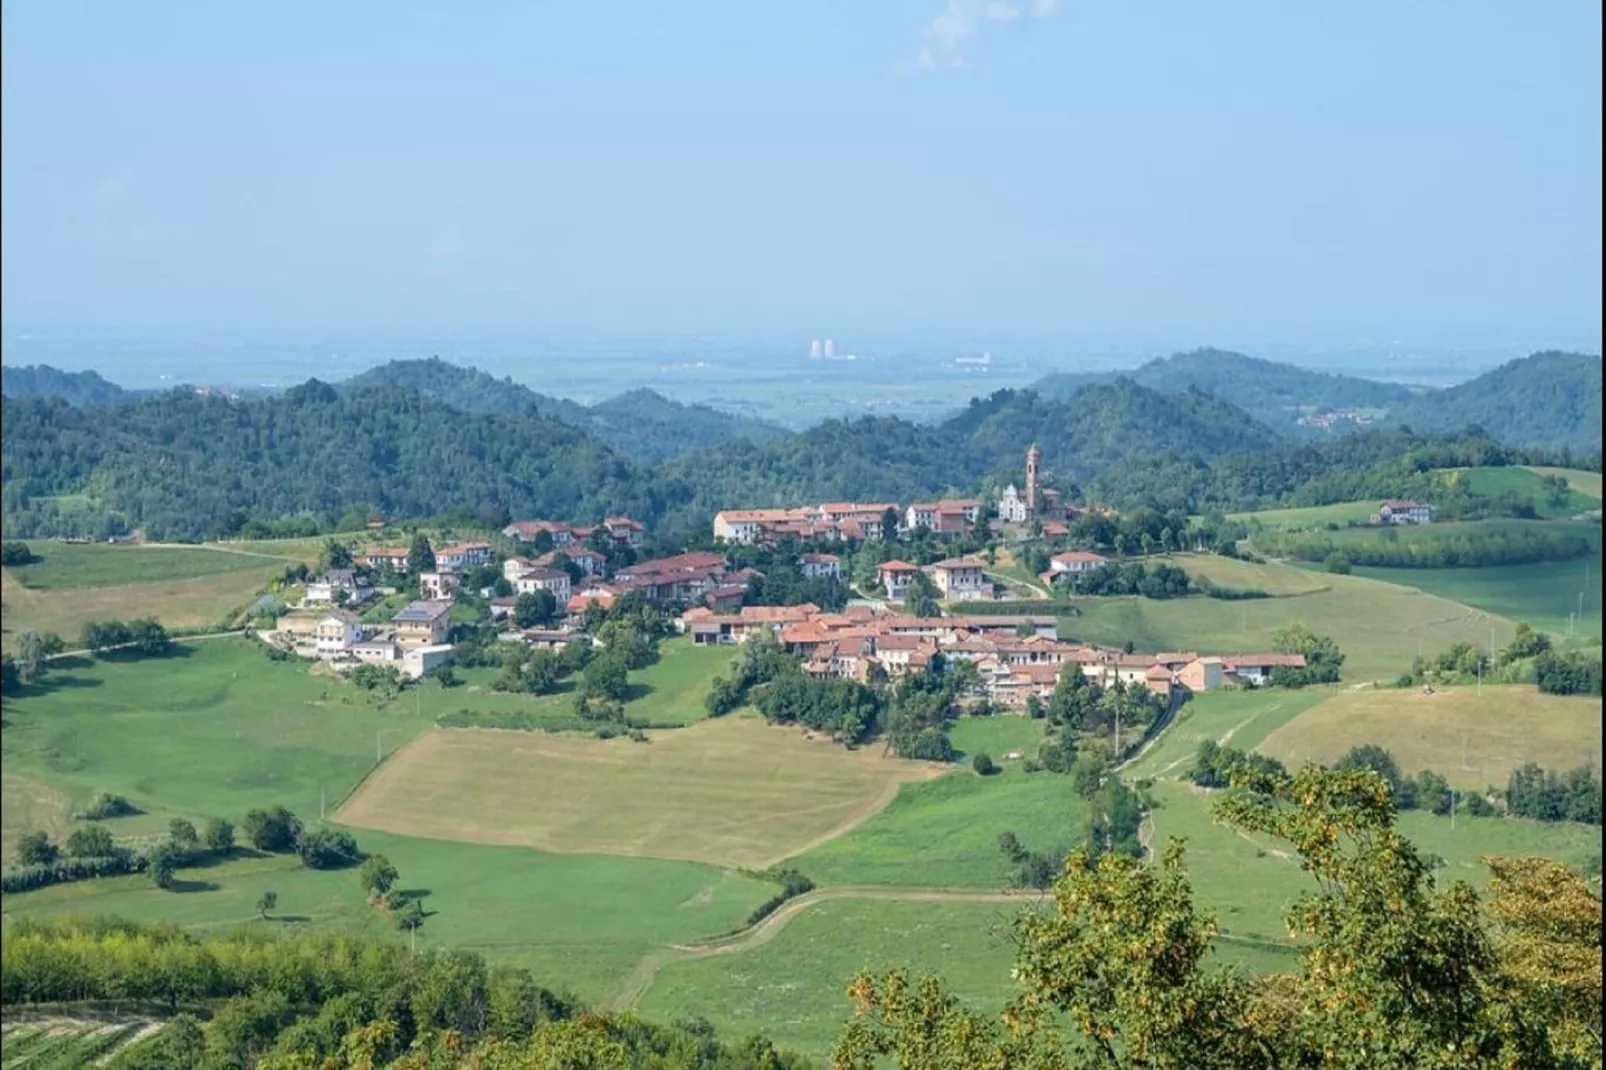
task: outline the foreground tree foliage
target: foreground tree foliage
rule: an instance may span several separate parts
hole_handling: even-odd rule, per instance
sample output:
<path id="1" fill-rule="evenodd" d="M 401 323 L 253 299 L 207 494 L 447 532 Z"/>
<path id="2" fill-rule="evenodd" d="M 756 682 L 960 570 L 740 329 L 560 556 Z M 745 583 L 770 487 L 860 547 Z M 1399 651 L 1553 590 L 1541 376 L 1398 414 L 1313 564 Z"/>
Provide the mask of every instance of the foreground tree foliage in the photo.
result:
<path id="1" fill-rule="evenodd" d="M 1303 959 L 1300 972 L 1250 978 L 1206 964 L 1217 923 L 1194 908 L 1181 841 L 1172 841 L 1158 866 L 1115 852 L 1093 862 L 1074 854 L 1053 887 L 1054 912 L 1025 914 L 1016 924 L 1017 976 L 1024 988 L 996 1023 L 962 1007 L 938 979 L 861 975 L 848 990 L 857 1010 L 832 1059 L 843 1070 L 866 1070 L 891 1063 L 908 1070 L 955 1067 L 1069 1070 L 1084 1068 L 1322 1068 L 1601 1067 L 1601 901 L 1576 874 L 1551 861 L 1530 858 L 1486 860 L 1495 876 L 1487 903 L 1462 881 L 1436 891 L 1426 860 L 1397 832 L 1389 785 L 1373 772 L 1334 772 L 1313 765 L 1292 776 L 1269 769 L 1236 768 L 1216 816 L 1231 827 L 1286 840 L 1317 884 L 1288 911 L 1289 932 Z"/>

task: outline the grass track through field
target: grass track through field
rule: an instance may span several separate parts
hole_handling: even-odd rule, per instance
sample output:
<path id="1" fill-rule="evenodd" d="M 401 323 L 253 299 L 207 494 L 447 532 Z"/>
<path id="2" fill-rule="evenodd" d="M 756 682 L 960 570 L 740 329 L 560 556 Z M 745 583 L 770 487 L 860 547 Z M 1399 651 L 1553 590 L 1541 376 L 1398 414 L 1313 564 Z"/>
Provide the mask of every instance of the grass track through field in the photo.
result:
<path id="1" fill-rule="evenodd" d="M 672 962 L 748 952 L 771 942 L 791 920 L 806 910 L 823 903 L 846 899 L 902 902 L 1012 903 L 1029 904 L 1044 901 L 1041 892 L 987 892 L 871 887 L 832 887 L 818 889 L 789 900 L 757 924 L 733 935 L 690 944 L 676 945 L 651 953 L 638 964 L 609 1003 L 608 1010 L 619 1011 L 633 1008 L 650 986 L 661 969 Z"/>

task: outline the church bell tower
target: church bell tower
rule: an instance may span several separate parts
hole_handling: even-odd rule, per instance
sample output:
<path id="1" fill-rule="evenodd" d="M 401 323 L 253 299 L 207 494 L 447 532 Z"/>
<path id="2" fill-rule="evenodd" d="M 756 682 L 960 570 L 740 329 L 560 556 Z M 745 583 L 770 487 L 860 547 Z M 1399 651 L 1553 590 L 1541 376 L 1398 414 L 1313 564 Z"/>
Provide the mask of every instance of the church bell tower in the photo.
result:
<path id="1" fill-rule="evenodd" d="M 1026 476 L 1025 499 L 1026 510 L 1029 517 L 1037 515 L 1041 506 L 1039 480 L 1039 470 L 1040 454 L 1036 443 L 1031 443 L 1026 454 Z"/>

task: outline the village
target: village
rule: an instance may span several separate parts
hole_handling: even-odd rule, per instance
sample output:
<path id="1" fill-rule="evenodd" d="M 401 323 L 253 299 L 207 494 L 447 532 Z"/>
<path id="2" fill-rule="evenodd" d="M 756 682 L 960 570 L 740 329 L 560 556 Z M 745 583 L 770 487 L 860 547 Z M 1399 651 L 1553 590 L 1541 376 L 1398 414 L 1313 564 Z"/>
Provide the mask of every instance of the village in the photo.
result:
<path id="1" fill-rule="evenodd" d="M 301 605 L 279 617 L 268 639 L 286 652 L 323 661 L 345 673 L 365 664 L 390 668 L 415 680 L 451 661 L 454 604 L 463 596 L 484 600 L 500 640 L 556 651 L 573 642 L 595 642 L 586 629 L 588 612 L 606 611 L 632 595 L 674 616 L 676 630 L 697 645 L 742 644 L 757 634 L 770 634 L 814 676 L 878 683 L 944 664 L 970 663 L 971 696 L 1007 712 L 1025 712 L 1033 698 L 1047 699 L 1066 665 L 1074 664 L 1096 686 L 1141 687 L 1161 696 L 1264 684 L 1277 667 L 1303 668 L 1302 655 L 1269 652 L 1205 655 L 1190 651 L 1141 652 L 1062 641 L 1055 616 L 961 614 L 964 605 L 997 599 L 1004 593 L 982 556 L 955 556 L 919 566 L 895 558 L 875 565 L 873 586 L 864 584 L 835 612 L 813 604 L 755 605 L 754 592 L 763 572 L 730 564 L 733 548 L 797 544 L 853 544 L 917 534 L 958 535 L 987 523 L 995 534 L 1029 525 L 1042 535 L 1081 512 L 1039 484 L 1039 453 L 1034 445 L 1027 454 L 1025 491 L 1010 485 L 1001 492 L 991 518 L 980 499 L 947 499 L 909 504 L 833 502 L 811 507 L 721 511 L 713 520 L 714 550 L 695 550 L 637 561 L 634 551 L 645 543 L 645 526 L 621 515 L 590 526 L 545 519 L 515 520 L 499 532 L 510 553 L 485 540 L 430 545 L 431 568 L 415 568 L 417 550 L 409 547 L 376 547 L 356 553 L 350 564 L 309 578 Z M 1050 586 L 1111 564 L 1105 556 L 1087 550 L 1069 550 L 1051 555 L 1040 579 Z M 849 585 L 838 553 L 798 552 L 794 567 L 804 579 Z M 364 619 L 362 607 L 382 597 L 394 597 L 405 584 L 419 596 L 382 620 Z M 916 616 L 906 608 L 923 592 L 931 592 L 937 609 Z M 1393 501 L 1382 508 L 1395 524 L 1421 514 Z M 520 619 L 520 604 L 541 607 L 534 619 Z"/>

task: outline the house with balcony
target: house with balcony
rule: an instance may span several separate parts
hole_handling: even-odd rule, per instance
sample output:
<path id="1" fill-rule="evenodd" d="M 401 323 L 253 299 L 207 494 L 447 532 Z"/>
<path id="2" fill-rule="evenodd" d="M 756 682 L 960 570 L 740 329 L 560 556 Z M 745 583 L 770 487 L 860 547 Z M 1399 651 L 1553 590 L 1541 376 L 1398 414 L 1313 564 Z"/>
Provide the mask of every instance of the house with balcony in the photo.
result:
<path id="1" fill-rule="evenodd" d="M 351 648 L 362 639 L 362 627 L 360 619 L 356 614 L 348 610 L 336 608 L 318 618 L 315 631 L 315 647 L 318 657 L 328 659 L 344 656 Z"/>
<path id="2" fill-rule="evenodd" d="M 438 645 L 444 641 L 450 629 L 451 602 L 441 601 L 421 601 L 414 601 L 394 615 L 391 622 L 394 627 L 397 642 L 403 645 Z"/>
<path id="3" fill-rule="evenodd" d="M 955 601 L 967 601 L 993 598 L 992 585 L 985 575 L 986 564 L 983 560 L 971 557 L 960 557 L 942 560 L 924 569 L 931 577 L 934 584 L 945 599 Z"/>
<path id="4" fill-rule="evenodd" d="M 878 565 L 876 579 L 890 601 L 903 601 L 921 569 L 906 562 L 895 560 Z"/>

